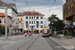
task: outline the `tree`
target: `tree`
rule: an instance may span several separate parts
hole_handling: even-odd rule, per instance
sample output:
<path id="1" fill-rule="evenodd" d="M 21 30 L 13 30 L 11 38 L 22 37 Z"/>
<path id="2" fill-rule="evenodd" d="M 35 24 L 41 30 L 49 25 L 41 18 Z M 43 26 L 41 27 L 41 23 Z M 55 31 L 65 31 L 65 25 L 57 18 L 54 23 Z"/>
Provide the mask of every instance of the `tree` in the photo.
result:
<path id="1" fill-rule="evenodd" d="M 49 18 L 48 16 L 49 21 L 58 20 L 59 20 L 58 16 L 57 18 L 56 15 L 52 14 Z"/>
<path id="2" fill-rule="evenodd" d="M 64 29 L 65 25 L 65 23 L 61 20 L 56 21 L 54 22 L 54 26 L 56 29 L 56 31 L 60 31 Z"/>
<path id="3" fill-rule="evenodd" d="M 53 30 L 51 31 L 57 30 L 55 31 L 59 31 L 63 30 L 65 25 L 64 22 L 57 17 L 55 17 L 57 16 L 53 14 L 49 17 L 48 18 L 50 22 L 49 26 L 51 27 L 49 28 Z"/>

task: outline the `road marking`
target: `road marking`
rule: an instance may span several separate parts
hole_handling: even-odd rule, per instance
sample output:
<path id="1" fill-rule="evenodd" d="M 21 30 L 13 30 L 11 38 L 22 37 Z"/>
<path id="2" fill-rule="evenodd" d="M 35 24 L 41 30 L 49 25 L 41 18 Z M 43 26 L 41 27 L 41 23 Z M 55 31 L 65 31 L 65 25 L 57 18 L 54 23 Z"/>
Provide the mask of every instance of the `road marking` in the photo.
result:
<path id="1" fill-rule="evenodd" d="M 0 43 L 16 43 L 16 41 L 7 41 L 9 40 L 5 41 L 1 41 L 0 39 Z"/>

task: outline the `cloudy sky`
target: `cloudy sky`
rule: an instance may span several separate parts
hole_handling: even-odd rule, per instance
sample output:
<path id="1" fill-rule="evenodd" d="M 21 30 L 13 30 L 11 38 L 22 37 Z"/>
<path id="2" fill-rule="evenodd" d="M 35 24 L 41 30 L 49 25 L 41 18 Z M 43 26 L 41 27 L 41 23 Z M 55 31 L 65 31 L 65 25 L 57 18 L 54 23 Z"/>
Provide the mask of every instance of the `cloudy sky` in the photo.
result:
<path id="1" fill-rule="evenodd" d="M 27 1 L 27 4 L 26 4 L 25 0 L 16 0 L 16 2 L 14 2 L 13 0 L 1 0 L 7 3 L 16 3 L 16 7 L 17 7 L 18 12 L 23 12 L 23 11 L 33 11 L 34 10 L 34 11 L 37 11 L 45 15 L 45 18 L 50 16 L 51 14 L 56 14 L 58 18 L 59 17 L 60 19 L 63 19 L 63 14 L 62 13 L 63 10 L 62 10 L 63 9 L 63 0 L 56 0 L 56 1 L 53 0 L 26 0 Z M 53 3 L 54 3 L 54 6 L 52 7 Z M 29 5 L 29 8 L 28 8 L 27 4 Z M 50 12 L 49 12 L 50 9 Z M 30 8 L 30 10 L 29 9 Z M 54 3 L 55 2 L 55 3 Z M 52 9 L 51 9 L 52 8 Z"/>

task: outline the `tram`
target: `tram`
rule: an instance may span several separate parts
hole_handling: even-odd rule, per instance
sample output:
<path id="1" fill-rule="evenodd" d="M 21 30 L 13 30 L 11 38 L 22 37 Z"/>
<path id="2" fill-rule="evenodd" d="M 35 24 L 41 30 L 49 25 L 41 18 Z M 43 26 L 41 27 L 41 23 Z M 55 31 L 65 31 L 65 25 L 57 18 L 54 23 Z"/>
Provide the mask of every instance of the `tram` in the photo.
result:
<path id="1" fill-rule="evenodd" d="M 48 28 L 42 28 L 42 36 L 45 37 L 49 37 L 50 33 L 50 29 Z"/>

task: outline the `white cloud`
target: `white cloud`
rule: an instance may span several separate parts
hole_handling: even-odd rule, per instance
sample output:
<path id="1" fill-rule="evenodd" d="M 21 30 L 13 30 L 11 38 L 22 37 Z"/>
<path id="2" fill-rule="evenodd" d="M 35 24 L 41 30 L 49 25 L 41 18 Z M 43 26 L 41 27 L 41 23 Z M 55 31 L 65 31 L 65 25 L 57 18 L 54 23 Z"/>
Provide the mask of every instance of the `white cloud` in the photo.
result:
<path id="1" fill-rule="evenodd" d="M 45 15 L 45 18 L 50 16 L 47 15 L 49 15 L 56 14 L 58 18 L 59 17 L 61 20 L 63 18 L 62 13 L 62 6 L 54 6 L 51 10 L 49 14 L 49 9 L 52 7 L 44 6 L 37 6 L 35 7 L 30 7 L 30 10 L 33 11 L 34 10 L 39 12 Z M 29 11 L 28 7 L 21 7 L 17 8 L 19 12 L 28 11 Z"/>

